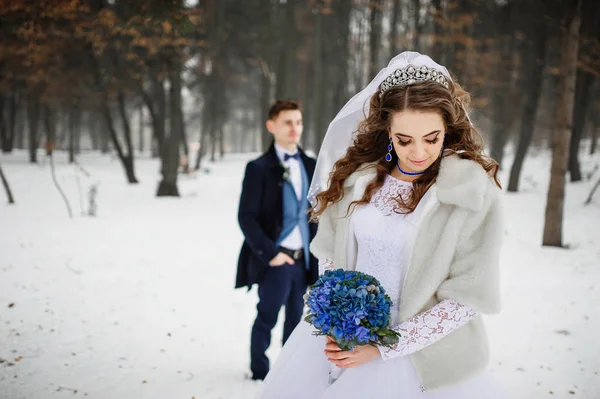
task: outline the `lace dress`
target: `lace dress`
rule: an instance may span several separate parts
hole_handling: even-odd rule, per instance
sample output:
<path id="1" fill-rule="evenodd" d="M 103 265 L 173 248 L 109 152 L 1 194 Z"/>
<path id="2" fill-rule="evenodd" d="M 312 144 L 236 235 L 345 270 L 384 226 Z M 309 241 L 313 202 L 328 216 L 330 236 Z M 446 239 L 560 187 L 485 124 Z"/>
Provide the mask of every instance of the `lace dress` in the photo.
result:
<path id="1" fill-rule="evenodd" d="M 394 304 L 391 312 L 394 327 L 403 337 L 394 348 L 380 348 L 382 357 L 360 366 L 344 370 L 335 382 L 329 383 L 330 364 L 324 354 L 325 338 L 312 335 L 313 327 L 301 321 L 288 340 L 276 362 L 265 380 L 257 398 L 392 398 L 465 399 L 506 398 L 489 374 L 485 373 L 457 385 L 429 392 L 420 386 L 419 378 L 408 355 L 425 347 L 472 320 L 476 315 L 475 310 L 450 300 L 445 300 L 427 311 L 399 324 L 397 319 L 404 279 L 419 225 L 436 198 L 434 186 L 426 193 L 413 213 L 405 215 L 398 212 L 398 205 L 394 198 L 408 198 L 412 184 L 387 176 L 383 186 L 374 194 L 370 203 L 356 208 L 351 217 L 351 226 L 356 242 L 356 269 L 374 276 L 381 282 Z M 320 260 L 321 271 L 336 267 L 328 260 Z"/>

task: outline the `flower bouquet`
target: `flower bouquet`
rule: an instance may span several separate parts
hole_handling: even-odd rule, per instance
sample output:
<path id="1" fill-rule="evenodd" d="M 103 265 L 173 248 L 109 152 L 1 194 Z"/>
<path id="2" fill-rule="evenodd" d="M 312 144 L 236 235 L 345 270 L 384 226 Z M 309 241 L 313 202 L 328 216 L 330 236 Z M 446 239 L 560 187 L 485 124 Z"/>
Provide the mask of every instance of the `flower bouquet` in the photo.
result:
<path id="1" fill-rule="evenodd" d="M 378 345 L 389 347 L 399 342 L 400 334 L 390 329 L 390 310 L 392 302 L 382 286 L 376 278 L 367 274 L 355 271 L 345 271 L 341 269 L 327 271 L 310 287 L 310 291 L 306 296 L 306 301 L 309 311 L 304 320 L 316 328 L 315 335 L 324 335 L 332 337 L 341 350 L 350 351 L 357 345 Z M 341 369 L 333 365 L 330 374 L 330 382 L 335 381 L 341 373 Z"/>

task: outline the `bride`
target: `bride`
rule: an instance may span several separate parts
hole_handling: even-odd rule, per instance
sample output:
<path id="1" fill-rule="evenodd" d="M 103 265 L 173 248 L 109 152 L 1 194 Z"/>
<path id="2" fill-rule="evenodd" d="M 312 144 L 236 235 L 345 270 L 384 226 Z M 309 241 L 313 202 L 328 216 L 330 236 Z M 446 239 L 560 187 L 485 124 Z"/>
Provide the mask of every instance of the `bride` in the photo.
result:
<path id="1" fill-rule="evenodd" d="M 469 96 L 451 77 L 447 70 L 426 56 L 415 52 L 405 52 L 392 59 L 370 84 L 347 103 L 330 125 L 319 155 L 314 179 L 310 192 L 313 216 L 319 220 L 319 229 L 310 249 L 319 260 L 320 272 L 329 269 L 359 270 L 374 276 L 382 283 L 394 304 L 392 311 L 393 328 L 401 334 L 400 342 L 391 348 L 369 345 L 356 347 L 353 351 L 342 351 L 331 339 L 312 335 L 313 328 L 303 321 L 297 326 L 265 380 L 257 398 L 437 398 L 476 399 L 505 397 L 487 370 L 489 351 L 482 315 L 499 312 L 499 255 L 502 227 L 497 163 L 484 155 L 482 138 L 470 121 L 467 110 Z"/>

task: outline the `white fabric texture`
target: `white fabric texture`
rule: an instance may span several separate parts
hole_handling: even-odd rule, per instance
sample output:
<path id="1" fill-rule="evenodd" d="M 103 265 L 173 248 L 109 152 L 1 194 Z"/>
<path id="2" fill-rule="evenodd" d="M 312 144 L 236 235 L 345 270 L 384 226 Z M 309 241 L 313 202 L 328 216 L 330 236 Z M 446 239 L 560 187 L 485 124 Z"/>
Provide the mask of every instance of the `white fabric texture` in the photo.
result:
<path id="1" fill-rule="evenodd" d="M 312 335 L 314 328 L 305 322 L 301 322 L 292 334 L 265 380 L 257 398 L 334 398 L 346 399 L 369 397 L 384 399 L 499 399 L 505 397 L 487 372 L 460 383 L 429 392 L 424 389 L 409 356 L 390 356 L 388 360 L 380 358 L 360 366 L 344 370 L 333 384 L 328 384 L 328 376 L 331 365 L 324 354 L 325 338 Z M 398 306 L 417 230 L 424 214 L 436 197 L 428 192 L 414 212 L 406 216 L 389 210 L 393 207 L 391 197 L 408 193 L 409 184 L 388 176 L 382 188 L 376 192 L 370 204 L 357 207 L 350 218 L 357 244 L 357 257 L 356 270 L 371 274 L 379 280 L 394 303 L 394 308 L 391 312 L 394 324 L 398 322 Z M 321 270 L 337 267 L 331 261 L 324 260 L 320 261 Z"/>
<path id="2" fill-rule="evenodd" d="M 275 150 L 280 162 L 284 167 L 289 168 L 289 179 L 296 193 L 297 198 L 300 200 L 302 193 L 302 179 L 300 165 L 300 161 L 294 158 L 291 158 L 286 161 L 284 159 L 285 154 L 294 155 L 279 145 L 275 143 Z M 280 244 L 283 247 L 294 250 L 302 249 L 304 246 L 300 227 L 297 225 Z"/>

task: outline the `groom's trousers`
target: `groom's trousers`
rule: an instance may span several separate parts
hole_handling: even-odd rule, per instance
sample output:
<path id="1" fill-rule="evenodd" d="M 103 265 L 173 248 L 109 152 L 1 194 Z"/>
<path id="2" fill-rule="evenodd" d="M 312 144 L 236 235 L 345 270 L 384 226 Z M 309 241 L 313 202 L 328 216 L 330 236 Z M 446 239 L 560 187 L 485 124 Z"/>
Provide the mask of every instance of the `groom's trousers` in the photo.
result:
<path id="1" fill-rule="evenodd" d="M 269 361 L 265 353 L 271 343 L 271 331 L 276 324 L 279 312 L 282 306 L 285 306 L 285 319 L 283 331 L 283 345 L 301 319 L 304 303 L 303 297 L 307 288 L 307 276 L 304 259 L 299 259 L 292 265 L 286 265 L 274 267 L 269 267 L 258 285 L 259 302 L 257 306 L 258 314 L 253 326 L 251 336 L 251 369 L 254 379 L 264 379 L 269 370 Z"/>

